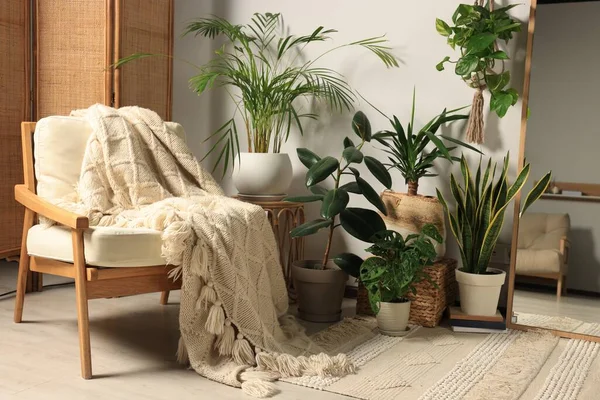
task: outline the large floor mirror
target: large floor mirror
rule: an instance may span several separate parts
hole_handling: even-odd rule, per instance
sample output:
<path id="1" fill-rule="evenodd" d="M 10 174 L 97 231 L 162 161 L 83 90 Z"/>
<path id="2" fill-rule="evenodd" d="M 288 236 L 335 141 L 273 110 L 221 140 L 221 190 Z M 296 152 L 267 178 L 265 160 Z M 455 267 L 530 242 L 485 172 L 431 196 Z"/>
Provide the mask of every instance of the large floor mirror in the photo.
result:
<path id="1" fill-rule="evenodd" d="M 531 165 L 530 186 L 549 169 L 553 171 L 553 181 L 544 195 L 522 216 L 513 236 L 513 252 L 517 254 L 512 258 L 509 310 L 514 327 L 533 327 L 553 330 L 564 336 L 595 338 L 600 342 L 600 131 L 598 120 L 600 113 L 600 52 L 598 52 L 600 36 L 600 1 L 551 3 L 538 1 L 532 18 L 535 34 L 530 30 L 527 68 L 529 73 L 529 101 L 524 111 L 522 155 Z"/>

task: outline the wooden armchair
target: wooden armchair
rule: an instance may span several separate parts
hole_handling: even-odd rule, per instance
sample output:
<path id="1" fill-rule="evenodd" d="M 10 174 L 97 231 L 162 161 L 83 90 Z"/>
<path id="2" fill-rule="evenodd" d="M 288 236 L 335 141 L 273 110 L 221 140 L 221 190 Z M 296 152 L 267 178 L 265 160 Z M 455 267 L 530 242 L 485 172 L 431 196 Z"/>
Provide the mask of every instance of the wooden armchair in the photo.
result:
<path id="1" fill-rule="evenodd" d="M 15 186 L 15 199 L 25 207 L 25 212 L 14 316 L 14 322 L 21 323 L 28 271 L 74 278 L 75 284 L 82 378 L 88 379 L 92 377 L 88 306 L 88 300 L 155 292 L 162 292 L 160 303 L 167 304 L 169 291 L 181 288 L 181 281 L 174 282 L 166 275 L 173 266 L 166 265 L 160 254 L 160 232 L 144 229 L 90 228 L 87 218 L 65 210 L 45 200 L 43 192 L 73 190 L 78 177 L 86 141 L 91 129 L 84 120 L 71 117 L 49 117 L 38 121 L 35 136 L 35 165 L 34 160 L 34 134 L 36 122 L 22 122 L 22 142 L 24 173 L 24 184 Z M 42 216 L 57 222 L 55 226 L 44 228 L 36 224 L 37 216 Z M 176 124 L 170 124 L 174 134 L 181 134 L 182 128 Z"/>

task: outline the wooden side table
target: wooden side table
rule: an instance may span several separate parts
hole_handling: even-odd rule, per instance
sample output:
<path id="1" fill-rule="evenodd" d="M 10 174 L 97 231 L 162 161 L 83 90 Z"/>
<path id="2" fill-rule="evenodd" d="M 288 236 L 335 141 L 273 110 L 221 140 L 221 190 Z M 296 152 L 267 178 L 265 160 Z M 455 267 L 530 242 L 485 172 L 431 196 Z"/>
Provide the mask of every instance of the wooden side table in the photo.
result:
<path id="1" fill-rule="evenodd" d="M 264 201 L 235 196 L 238 200 L 249 202 L 263 208 L 266 212 L 271 225 L 278 245 L 280 261 L 290 300 L 295 300 L 295 294 L 291 277 L 291 267 L 293 262 L 304 258 L 304 238 L 290 238 L 290 231 L 305 222 L 304 203 L 280 201 Z"/>

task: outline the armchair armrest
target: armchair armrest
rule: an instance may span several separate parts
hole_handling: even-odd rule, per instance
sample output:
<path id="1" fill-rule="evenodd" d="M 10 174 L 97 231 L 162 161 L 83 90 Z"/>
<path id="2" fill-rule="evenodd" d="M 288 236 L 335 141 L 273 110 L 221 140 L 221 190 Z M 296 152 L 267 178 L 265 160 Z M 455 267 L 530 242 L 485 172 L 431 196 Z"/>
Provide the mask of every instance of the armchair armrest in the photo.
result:
<path id="1" fill-rule="evenodd" d="M 21 184 L 15 186 L 15 200 L 27 208 L 36 213 L 59 223 L 74 229 L 84 229 L 89 227 L 89 222 L 87 217 L 76 214 L 59 207 L 41 198 L 31 191 L 25 186 L 25 185 Z"/>
<path id="2" fill-rule="evenodd" d="M 561 253 L 563 257 L 563 261 L 564 265 L 568 265 L 568 260 L 570 249 L 570 243 L 569 239 L 565 236 L 562 236 L 560 240 L 560 253 Z"/>

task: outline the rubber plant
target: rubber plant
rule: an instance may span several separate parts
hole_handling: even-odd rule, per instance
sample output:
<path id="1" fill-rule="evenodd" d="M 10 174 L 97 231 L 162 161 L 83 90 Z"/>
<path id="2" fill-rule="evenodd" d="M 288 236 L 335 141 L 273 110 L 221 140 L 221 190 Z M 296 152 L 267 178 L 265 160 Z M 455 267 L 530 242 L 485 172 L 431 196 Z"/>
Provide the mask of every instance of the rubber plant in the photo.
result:
<path id="1" fill-rule="evenodd" d="M 483 108 L 484 104 L 483 91 L 487 90 L 490 94 L 490 109 L 502 118 L 511 106 L 515 105 L 518 99 L 518 92 L 509 86 L 511 75 L 509 70 L 505 68 L 505 60 L 509 59 L 508 53 L 504 50 L 499 49 L 499 42 L 507 43 L 512 39 L 513 33 L 521 31 L 521 23 L 509 16 L 508 11 L 518 5 L 514 4 L 494 10 L 494 1 L 490 0 L 484 5 L 483 0 L 475 1 L 475 5 L 460 4 L 452 16 L 452 26 L 440 19 L 436 19 L 436 30 L 443 36 L 447 37 L 447 42 L 454 50 L 457 46 L 460 50 L 460 55 L 457 60 L 452 61 L 450 56 L 446 56 L 436 67 L 438 71 L 444 70 L 444 63 L 455 63 L 455 73 L 461 77 L 467 84 L 476 90 L 473 101 L 473 106 L 469 120 L 467 131 L 467 140 L 472 143 L 483 143 L 484 134 Z"/>
<path id="2" fill-rule="evenodd" d="M 189 81 L 190 88 L 199 95 L 214 87 L 225 88 L 235 107 L 232 115 L 221 127 L 204 141 L 213 139 L 215 143 L 204 158 L 213 152 L 218 153 L 215 168 L 222 162 L 224 174 L 229 165 L 233 165 L 240 150 L 237 126 L 235 120 L 238 115 L 243 119 L 249 152 L 266 153 L 279 153 L 283 143 L 287 141 L 294 125 L 303 135 L 303 121 L 307 119 L 318 119 L 318 114 L 302 110 L 310 107 L 312 100 L 320 101 L 335 111 L 352 110 L 356 95 L 342 74 L 332 69 L 317 65 L 322 58 L 339 49 L 349 47 L 361 47 L 372 53 L 387 67 L 398 67 L 398 62 L 391 53 L 384 36 L 372 37 L 338 45 L 323 52 L 309 60 L 303 60 L 303 51 L 308 45 L 330 41 L 337 31 L 319 26 L 310 33 L 302 35 L 283 35 L 283 16 L 278 13 L 255 13 L 248 24 L 237 25 L 217 16 L 198 19 L 189 23 L 182 34 L 215 39 L 222 36 L 226 39 L 225 44 L 216 51 L 213 59 L 201 66 L 194 66 L 198 71 Z M 118 61 L 117 67 L 132 60 L 155 55 L 146 53 L 137 53 Z"/>
<path id="3" fill-rule="evenodd" d="M 361 150 L 365 144 L 378 137 L 372 133 L 370 122 L 363 112 L 359 111 L 353 116 L 352 129 L 359 138 L 360 142 L 356 144 L 348 137 L 344 138 L 342 156 L 338 159 L 328 156 L 322 158 L 307 148 L 296 149 L 299 159 L 308 169 L 305 179 L 305 184 L 312 194 L 286 198 L 287 201 L 302 202 L 321 202 L 320 218 L 305 223 L 290 231 L 293 238 L 311 235 L 322 229 L 328 229 L 328 237 L 320 268 L 325 268 L 330 256 L 334 231 L 339 226 L 354 237 L 365 242 L 372 242 L 375 234 L 387 228 L 381 216 L 374 210 L 349 206 L 351 194 L 362 195 L 382 213 L 388 215 L 385 206 L 376 190 L 362 177 L 356 166 L 363 163 L 374 177 L 387 188 L 391 188 L 392 184 L 391 176 L 383 164 L 374 157 L 363 155 Z M 359 269 L 363 261 L 360 257 L 350 253 L 344 253 L 334 257 L 334 262 L 351 276 L 358 277 Z M 319 184 L 329 179 L 333 180 L 333 189 L 327 189 Z M 341 182 L 349 177 L 346 183 Z"/>
<path id="4" fill-rule="evenodd" d="M 452 121 L 468 119 L 468 115 L 456 113 L 464 108 L 447 111 L 446 108 L 422 127 L 419 131 L 415 133 L 414 123 L 415 111 L 415 92 L 413 91 L 411 118 L 405 130 L 399 119 L 395 116 L 388 118 L 393 130 L 385 130 L 377 133 L 376 140 L 384 146 L 384 150 L 388 155 L 389 163 L 383 164 L 389 169 L 395 168 L 402 174 L 408 187 L 408 195 L 417 195 L 420 178 L 438 176 L 430 171 L 438 157 L 452 162 L 460 159 L 451 154 L 457 147 L 461 146 L 482 154 L 479 150 L 461 141 L 445 135 L 439 135 L 438 130 L 442 125 Z M 446 146 L 444 140 L 450 142 L 457 146 Z M 429 144 L 433 144 L 433 148 L 428 149 Z"/>
<path id="5" fill-rule="evenodd" d="M 452 173 L 450 179 L 450 187 L 452 195 L 456 203 L 456 210 L 451 212 L 442 194 L 437 189 L 437 197 L 442 204 L 447 214 L 452 232 L 458 242 L 463 265 L 462 271 L 467 273 L 482 274 L 486 272 L 504 222 L 504 215 L 507 206 L 523 188 L 530 174 L 530 165 L 526 164 L 519 172 L 513 184 L 508 183 L 509 154 L 506 154 L 501 173 L 496 177 L 497 163 L 492 167 L 490 158 L 484 172 L 481 167 L 481 159 L 474 177 L 464 156 L 460 160 L 462 183 L 458 183 Z M 519 218 L 545 191 L 551 179 L 551 172 L 547 172 L 534 186 L 525 199 L 523 207 L 519 214 Z"/>
<path id="6" fill-rule="evenodd" d="M 374 244 L 365 250 L 374 256 L 366 259 L 360 267 L 360 279 L 367 289 L 370 305 L 376 315 L 379 311 L 379 302 L 398 303 L 409 301 L 407 297 L 408 293 L 417 294 L 415 285 L 424 280 L 429 281 L 432 285 L 437 286 L 425 271 L 425 267 L 432 265 L 437 256 L 432 240 L 440 243 L 443 239 L 435 226 L 427 223 L 419 234 L 409 234 L 404 238 L 399 232 L 388 230 L 377 233 L 374 237 Z"/>

